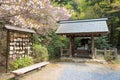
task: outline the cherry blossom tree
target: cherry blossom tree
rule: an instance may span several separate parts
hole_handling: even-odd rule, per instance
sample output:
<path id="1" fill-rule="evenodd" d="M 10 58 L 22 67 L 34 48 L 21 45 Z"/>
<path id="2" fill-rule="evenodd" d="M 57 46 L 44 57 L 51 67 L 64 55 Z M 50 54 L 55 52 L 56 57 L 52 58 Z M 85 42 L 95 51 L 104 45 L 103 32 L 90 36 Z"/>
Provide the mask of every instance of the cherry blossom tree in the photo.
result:
<path id="1" fill-rule="evenodd" d="M 55 28 L 56 24 L 56 21 L 60 20 L 69 19 L 70 15 L 71 16 L 69 13 L 69 12 L 66 8 L 62 7 L 57 7 L 53 6 L 49 0 L 1 0 L 0 3 L 0 21 L 3 21 L 4 23 L 8 23 L 19 26 L 19 27 L 28 28 L 33 28 L 37 30 L 40 34 L 44 34 L 48 29 L 52 29 Z"/>

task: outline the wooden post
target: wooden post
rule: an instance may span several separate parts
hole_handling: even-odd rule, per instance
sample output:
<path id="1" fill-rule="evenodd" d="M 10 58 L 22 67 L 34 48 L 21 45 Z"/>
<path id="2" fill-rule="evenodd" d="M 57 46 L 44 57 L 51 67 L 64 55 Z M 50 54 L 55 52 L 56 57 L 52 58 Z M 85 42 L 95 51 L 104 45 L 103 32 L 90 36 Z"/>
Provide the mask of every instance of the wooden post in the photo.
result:
<path id="1" fill-rule="evenodd" d="M 94 52 L 95 56 L 96 59 L 97 57 L 97 50 L 96 47 L 94 51 L 96 52 Z"/>
<path id="2" fill-rule="evenodd" d="M 74 37 L 72 37 L 72 56 L 74 56 Z"/>
<path id="3" fill-rule="evenodd" d="M 92 41 L 91 46 L 92 54 L 92 58 L 94 58 L 95 57 L 94 52 L 94 37 L 92 33 L 91 39 L 91 43 Z"/>
<path id="4" fill-rule="evenodd" d="M 33 36 L 34 36 L 31 32 L 31 37 L 30 35 L 31 39 L 30 37 L 31 47 L 30 45 L 32 53 L 29 55 L 33 56 L 34 55 L 33 52 Z"/>
<path id="5" fill-rule="evenodd" d="M 8 63 L 9 59 L 8 61 L 9 53 L 9 46 L 10 42 L 9 44 L 10 40 L 9 42 L 10 39 L 9 30 L 7 30 L 7 46 L 6 59 L 6 74 L 8 71 Z"/>
<path id="6" fill-rule="evenodd" d="M 60 54 L 61 58 L 63 54 L 63 49 L 64 48 L 60 47 L 60 51 L 61 55 Z"/>
<path id="7" fill-rule="evenodd" d="M 104 50 L 104 55 L 106 56 L 107 51 L 105 47 Z"/>
<path id="8" fill-rule="evenodd" d="M 70 44 L 69 53 L 69 57 L 72 57 L 73 53 L 73 51 L 74 39 L 73 37 L 70 37 Z"/>
<path id="9" fill-rule="evenodd" d="M 114 48 L 114 55 L 116 59 L 118 59 L 117 50 L 117 48 Z"/>

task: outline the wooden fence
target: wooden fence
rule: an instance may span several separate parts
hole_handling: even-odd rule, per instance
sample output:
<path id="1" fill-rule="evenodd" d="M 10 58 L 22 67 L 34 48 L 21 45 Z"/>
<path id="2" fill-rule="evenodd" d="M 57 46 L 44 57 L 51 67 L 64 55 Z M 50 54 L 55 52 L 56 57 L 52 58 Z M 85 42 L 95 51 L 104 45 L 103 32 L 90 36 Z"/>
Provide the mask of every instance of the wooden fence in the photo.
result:
<path id="1" fill-rule="evenodd" d="M 118 59 L 117 48 L 113 48 L 109 49 L 109 50 L 105 48 L 106 49 L 99 49 L 95 48 L 94 51 L 94 57 L 97 58 L 98 57 L 98 53 L 103 53 L 103 58 L 106 54 L 107 56 L 107 53 L 112 53 L 113 55 L 113 57 L 114 55 L 116 59 Z M 69 56 L 69 49 L 67 48 L 63 49 L 61 46 L 60 50 L 61 56 Z"/>
<path id="2" fill-rule="evenodd" d="M 61 46 L 60 50 L 61 56 L 69 56 L 69 49 L 67 48 L 63 49 Z"/>
<path id="3" fill-rule="evenodd" d="M 112 53 L 113 55 L 113 57 L 114 55 L 117 60 L 118 57 L 117 52 L 117 48 L 112 48 L 108 50 L 106 48 L 103 50 L 95 48 L 94 52 L 95 50 L 94 54 L 95 58 L 97 58 L 98 52 L 102 52 L 104 56 L 108 54 L 106 53 Z"/>

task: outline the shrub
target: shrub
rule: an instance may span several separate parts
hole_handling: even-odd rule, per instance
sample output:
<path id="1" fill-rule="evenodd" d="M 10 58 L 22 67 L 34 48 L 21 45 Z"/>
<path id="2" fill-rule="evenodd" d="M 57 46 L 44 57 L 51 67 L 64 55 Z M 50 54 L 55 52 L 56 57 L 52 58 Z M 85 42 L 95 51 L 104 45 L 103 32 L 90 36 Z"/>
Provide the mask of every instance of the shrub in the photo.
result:
<path id="1" fill-rule="evenodd" d="M 105 36 L 97 37 L 95 39 L 95 47 L 99 49 L 109 48 L 110 47 L 109 42 L 109 40 L 108 35 L 103 35 Z"/>
<path id="2" fill-rule="evenodd" d="M 53 31 L 50 31 L 47 36 L 48 36 L 49 41 L 48 39 L 47 42 L 48 40 L 48 44 L 44 45 L 47 47 L 49 55 L 50 60 L 53 60 L 59 57 L 60 57 L 60 47 L 68 47 L 69 46 L 68 42 L 69 44 L 69 39 L 65 37 L 67 36 L 59 36 L 56 34 L 55 33 L 54 29 Z M 50 39 L 49 40 L 49 38 L 50 38 Z"/>
<path id="3" fill-rule="evenodd" d="M 46 61 L 47 61 L 49 56 L 48 57 L 48 52 L 47 48 L 37 44 L 34 44 L 33 47 L 34 54 L 33 55 L 35 59 L 35 62 Z"/>
<path id="4" fill-rule="evenodd" d="M 49 31 L 44 35 L 37 35 L 39 34 L 34 35 L 33 40 L 33 42 L 35 45 L 33 46 L 36 47 L 36 48 L 35 48 L 34 49 L 34 55 L 40 55 L 41 57 L 41 54 L 37 53 L 39 51 L 35 50 L 38 48 L 37 47 L 37 46 L 35 46 L 37 44 L 38 45 L 44 45 L 45 47 L 45 49 L 46 47 L 49 55 L 49 59 L 52 60 L 59 57 L 60 55 L 60 47 L 69 47 L 69 43 L 68 45 L 69 41 L 69 39 L 65 37 L 67 36 L 58 36 L 55 32 L 55 30 L 51 30 Z"/>
<path id="5" fill-rule="evenodd" d="M 115 56 L 110 52 L 107 52 L 105 55 L 105 60 L 111 62 L 113 60 L 115 60 Z"/>
<path id="6" fill-rule="evenodd" d="M 25 67 L 33 64 L 33 58 L 29 56 L 25 56 L 27 57 L 23 57 L 12 62 L 10 68 L 12 70 L 14 70 Z"/>

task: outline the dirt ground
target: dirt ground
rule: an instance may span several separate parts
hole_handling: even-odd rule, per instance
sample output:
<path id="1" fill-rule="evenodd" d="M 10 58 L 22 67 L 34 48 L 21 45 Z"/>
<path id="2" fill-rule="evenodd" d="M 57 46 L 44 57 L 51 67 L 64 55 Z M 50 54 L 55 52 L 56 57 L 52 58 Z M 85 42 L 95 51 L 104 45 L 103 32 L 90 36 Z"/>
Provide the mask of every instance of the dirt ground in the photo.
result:
<path id="1" fill-rule="evenodd" d="M 34 73 L 28 74 L 28 75 L 21 78 L 18 80 L 59 80 L 57 79 L 61 76 L 59 75 L 63 73 L 60 73 L 63 71 L 64 67 L 64 66 L 59 65 L 61 64 L 52 64 L 54 63 L 47 65 L 46 67 L 41 69 L 42 70 L 36 71 L 32 72 Z"/>
<path id="2" fill-rule="evenodd" d="M 113 65 L 115 66 L 111 65 L 96 64 L 86 63 L 76 63 L 60 62 L 62 63 L 50 64 L 44 68 L 40 69 L 42 70 L 35 71 L 29 74 L 28 74 L 23 77 L 19 78 L 19 80 L 120 80 L 120 65 Z"/>

